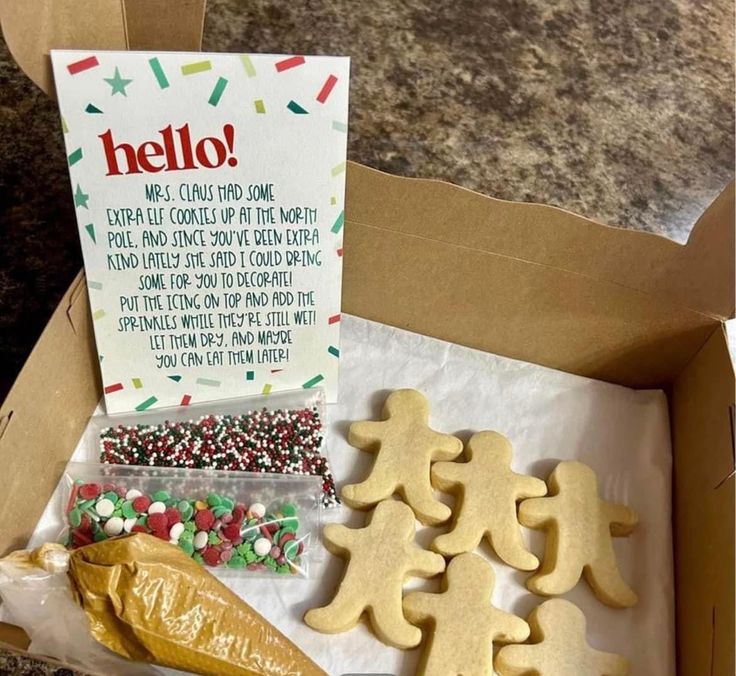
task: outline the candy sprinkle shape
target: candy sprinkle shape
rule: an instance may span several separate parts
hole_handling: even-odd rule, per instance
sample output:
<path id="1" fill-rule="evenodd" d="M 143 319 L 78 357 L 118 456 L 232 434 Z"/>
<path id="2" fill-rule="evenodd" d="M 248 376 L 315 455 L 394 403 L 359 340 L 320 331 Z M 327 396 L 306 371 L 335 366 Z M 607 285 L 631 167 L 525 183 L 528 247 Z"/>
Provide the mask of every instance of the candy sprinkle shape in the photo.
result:
<path id="1" fill-rule="evenodd" d="M 407 622 L 402 611 L 402 588 L 406 577 L 412 576 L 428 578 L 442 572 L 445 566 L 444 559 L 438 554 L 421 549 L 415 542 L 415 519 L 411 509 L 402 502 L 387 500 L 378 504 L 365 528 L 352 529 L 340 524 L 328 524 L 323 531 L 324 544 L 330 552 L 347 560 L 346 570 L 333 600 L 325 607 L 309 610 L 304 617 L 304 622 L 315 630 L 325 633 L 341 633 L 353 628 L 365 612 L 368 616 L 370 624 L 377 637 L 386 644 L 403 649 L 415 647 L 421 640 L 421 631 Z"/>
<path id="2" fill-rule="evenodd" d="M 517 501 L 526 498 L 544 496 L 548 490 L 543 480 L 514 473 L 511 469 L 512 449 L 507 439 L 496 432 L 486 431 L 474 434 L 465 449 L 467 463 L 435 463 L 431 471 L 433 485 L 441 491 L 458 493 L 455 511 L 455 520 L 452 531 L 438 536 L 432 544 L 432 548 L 447 557 L 471 551 L 486 537 L 498 556 L 509 565 L 522 570 L 535 570 L 539 564 L 538 559 L 525 549 L 517 516 Z"/>
<path id="3" fill-rule="evenodd" d="M 479 675 L 492 673 L 493 643 L 520 642 L 526 640 L 530 632 L 528 624 L 514 615 L 497 609 L 491 605 L 491 597 L 495 583 L 495 575 L 491 565 L 475 554 L 465 553 L 453 559 L 448 566 L 445 574 L 441 593 L 412 592 L 404 598 L 403 606 L 406 617 L 410 622 L 426 627 L 429 637 L 417 674 L 421 676 L 444 676 L 448 674 Z"/>
<path id="4" fill-rule="evenodd" d="M 185 498 L 174 496 L 164 490 L 148 495 L 137 489 L 118 485 L 75 482 L 65 515 L 70 528 L 65 546 L 75 548 L 112 537 L 137 532 L 148 533 L 177 546 L 200 564 L 252 570 L 268 570 L 280 574 L 297 574 L 303 569 L 304 538 L 297 536 L 299 525 L 296 505 L 290 502 L 275 505 L 272 512 L 261 502 L 253 501 L 250 505 L 239 502 L 229 496 L 212 493 Z"/>
<path id="5" fill-rule="evenodd" d="M 317 407 L 308 407 L 299 409 L 257 410 L 238 415 L 210 415 L 184 422 L 167 421 L 161 424 L 119 426 L 103 429 L 100 436 L 100 462 L 108 464 L 158 466 L 321 476 L 323 484 L 323 503 L 327 508 L 339 504 L 334 481 L 328 461 L 321 453 L 323 438 L 323 425 Z"/>
<path id="6" fill-rule="evenodd" d="M 628 661 L 619 655 L 595 650 L 588 645 L 586 639 L 586 620 L 581 610 L 570 602 L 560 599 L 554 599 L 545 602 L 533 610 L 528 619 L 531 629 L 532 644 L 507 646 L 500 649 L 495 661 L 495 669 L 500 676 L 521 676 L 532 673 L 542 676 L 572 676 L 578 674 L 589 676 L 627 676 L 629 669 Z"/>
<path id="7" fill-rule="evenodd" d="M 413 510 L 419 520 L 426 525 L 436 525 L 448 520 L 451 514 L 450 507 L 435 499 L 433 489 L 430 483 L 430 466 L 433 461 L 451 461 L 460 455 L 463 449 L 462 442 L 454 436 L 437 432 L 428 427 L 429 405 L 423 394 L 413 389 L 401 389 L 391 393 L 385 402 L 383 413 L 385 420 L 377 422 L 371 421 L 356 422 L 350 426 L 348 440 L 352 446 L 377 454 L 373 467 L 367 479 L 361 483 L 344 486 L 341 495 L 348 505 L 357 509 L 368 508 L 398 492 Z"/>

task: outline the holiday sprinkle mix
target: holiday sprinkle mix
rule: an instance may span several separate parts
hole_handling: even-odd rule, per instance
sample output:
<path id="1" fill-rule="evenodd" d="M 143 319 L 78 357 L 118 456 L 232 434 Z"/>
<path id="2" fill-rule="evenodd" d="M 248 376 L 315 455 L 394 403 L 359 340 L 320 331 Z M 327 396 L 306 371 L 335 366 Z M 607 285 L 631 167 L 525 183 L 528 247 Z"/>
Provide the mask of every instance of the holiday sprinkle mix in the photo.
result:
<path id="1" fill-rule="evenodd" d="M 70 497 L 67 513 L 70 528 L 65 546 L 75 548 L 127 533 L 143 532 L 169 541 L 201 564 L 251 570 L 269 570 L 283 574 L 300 572 L 300 558 L 305 544 L 298 537 L 299 524 L 295 505 L 285 502 L 276 511 L 268 512 L 263 504 L 256 502 L 247 506 L 226 496 L 211 493 L 204 499 L 176 499 L 163 489 L 148 496 L 137 489 L 109 483 L 88 483 L 76 482 Z"/>
<path id="2" fill-rule="evenodd" d="M 102 463 L 113 464 L 232 470 L 267 473 L 313 475 L 322 476 L 323 504 L 328 507 L 339 504 L 333 477 L 327 460 L 320 452 L 323 438 L 321 421 L 318 410 L 313 408 L 253 411 L 240 415 L 207 415 L 196 421 L 170 422 L 154 425 L 117 426 L 103 429 L 100 439 L 100 458 Z"/>

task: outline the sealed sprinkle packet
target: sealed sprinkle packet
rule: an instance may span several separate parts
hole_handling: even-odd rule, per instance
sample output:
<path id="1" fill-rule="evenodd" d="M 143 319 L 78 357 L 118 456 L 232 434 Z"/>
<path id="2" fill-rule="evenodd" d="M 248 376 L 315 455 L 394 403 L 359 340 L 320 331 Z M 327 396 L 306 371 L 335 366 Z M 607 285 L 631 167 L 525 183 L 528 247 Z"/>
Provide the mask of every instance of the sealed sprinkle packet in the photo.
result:
<path id="1" fill-rule="evenodd" d="M 172 467 L 252 472 L 266 474 L 307 475 L 320 477 L 325 508 L 339 505 L 335 483 L 325 451 L 325 396 L 321 387 L 259 396 L 217 401 L 181 407 L 93 417 L 85 438 L 89 459 L 107 464 Z"/>
<path id="2" fill-rule="evenodd" d="M 17 552 L 12 555 L 12 562 L 26 580 L 34 570 L 33 594 L 26 592 L 23 608 L 28 634 L 37 634 L 58 626 L 57 636 L 69 635 L 66 644 L 46 643 L 50 651 L 94 673 L 131 674 L 149 674 L 148 664 L 209 676 L 324 676 L 324 672 L 290 640 L 204 568 L 198 565 L 180 549 L 143 532 L 105 540 L 69 552 L 61 551 L 55 545 L 45 545 L 38 550 Z M 75 617 L 75 623 L 61 622 L 55 612 L 64 607 L 65 617 Z M 29 604 L 34 604 L 34 617 L 27 612 Z M 83 617 L 75 616 L 78 608 Z"/>
<path id="3" fill-rule="evenodd" d="M 64 530 L 60 538 L 60 543 L 72 550 L 134 533 L 148 534 L 182 552 L 196 563 L 218 573 L 255 574 L 281 578 L 310 576 L 310 561 L 320 557 L 318 534 L 321 522 L 322 500 L 319 478 L 306 475 L 269 475 L 211 470 L 191 470 L 176 468 L 128 466 L 70 462 L 66 468 L 62 498 Z"/>

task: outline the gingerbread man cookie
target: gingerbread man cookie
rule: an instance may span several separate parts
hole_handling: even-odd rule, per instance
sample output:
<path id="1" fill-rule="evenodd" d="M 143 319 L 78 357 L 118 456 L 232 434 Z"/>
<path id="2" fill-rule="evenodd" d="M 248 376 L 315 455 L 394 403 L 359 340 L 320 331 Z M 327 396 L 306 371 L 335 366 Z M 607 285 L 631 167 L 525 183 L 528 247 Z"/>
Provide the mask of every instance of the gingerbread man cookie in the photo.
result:
<path id="1" fill-rule="evenodd" d="M 436 432 L 428 426 L 429 409 L 427 400 L 420 392 L 410 389 L 402 389 L 391 393 L 385 402 L 383 413 L 385 420 L 356 422 L 350 426 L 348 442 L 359 449 L 377 453 L 373 467 L 365 482 L 344 486 L 341 495 L 349 506 L 360 509 L 368 508 L 398 492 L 413 510 L 419 520 L 424 524 L 435 525 L 446 521 L 452 513 L 448 506 L 435 499 L 430 481 L 430 467 L 432 462 L 442 460 L 447 461 L 455 459 L 462 451 L 462 442 L 453 436 Z"/>
<path id="2" fill-rule="evenodd" d="M 499 651 L 495 661 L 495 668 L 500 676 L 525 676 L 532 673 L 538 676 L 626 676 L 629 672 L 629 665 L 626 659 L 616 654 L 598 651 L 590 647 L 586 641 L 586 621 L 584 615 L 573 603 L 560 599 L 554 599 L 545 602 L 533 610 L 528 619 L 531 629 L 532 644 L 507 646 Z"/>
<path id="3" fill-rule="evenodd" d="M 382 642 L 398 648 L 409 649 L 421 642 L 421 631 L 406 621 L 402 609 L 402 585 L 408 576 L 430 577 L 442 572 L 445 567 L 444 559 L 439 554 L 423 550 L 414 543 L 415 519 L 412 510 L 406 505 L 398 501 L 388 500 L 378 504 L 365 528 L 353 529 L 337 524 L 327 525 L 324 530 L 325 545 L 333 554 L 349 559 L 344 575 L 332 603 L 322 608 L 309 610 L 304 617 L 305 622 L 315 630 L 325 633 L 338 633 L 347 631 L 355 626 L 363 613 L 367 613 L 374 632 Z"/>
<path id="4" fill-rule="evenodd" d="M 544 496 L 548 490 L 545 483 L 539 479 L 514 473 L 511 469 L 512 448 L 507 439 L 498 433 L 488 431 L 475 434 L 470 440 L 465 452 L 468 461 L 464 463 L 443 462 L 433 465 L 431 472 L 432 484 L 439 490 L 458 493 L 454 525 L 451 532 L 438 536 L 431 547 L 447 557 L 474 550 L 485 535 L 499 557 L 509 565 L 522 570 L 535 570 L 539 564 L 538 559 L 525 549 L 517 517 L 517 501 L 526 498 Z"/>
<path id="5" fill-rule="evenodd" d="M 625 536 L 631 533 L 638 520 L 636 512 L 626 506 L 607 502 L 599 497 L 596 477 L 592 469 L 580 462 L 565 461 L 559 463 L 548 479 L 551 496 L 522 501 L 519 511 L 519 521 L 526 526 L 547 531 L 546 550 L 540 571 L 528 580 L 527 585 L 531 592 L 546 596 L 563 595 L 575 586 L 583 573 L 600 601 L 612 607 L 631 607 L 637 602 L 637 596 L 622 578 L 618 568 L 611 536 Z"/>
<path id="6" fill-rule="evenodd" d="M 505 643 L 525 641 L 529 634 L 529 627 L 522 619 L 493 607 L 490 601 L 495 581 L 495 577 L 492 567 L 480 557 L 471 553 L 465 553 L 453 559 L 448 566 L 443 582 L 443 591 L 437 594 L 421 592 L 410 593 L 404 599 L 404 612 L 411 622 L 426 626 L 430 636 L 417 674 L 425 676 L 486 676 L 492 672 L 493 642 Z"/>

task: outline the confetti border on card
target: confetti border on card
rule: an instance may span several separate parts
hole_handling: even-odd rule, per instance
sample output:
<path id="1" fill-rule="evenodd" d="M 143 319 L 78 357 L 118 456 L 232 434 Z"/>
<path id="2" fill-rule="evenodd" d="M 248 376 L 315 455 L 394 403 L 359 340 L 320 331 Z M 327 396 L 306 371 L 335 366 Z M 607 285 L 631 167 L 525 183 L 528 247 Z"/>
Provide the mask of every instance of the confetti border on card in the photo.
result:
<path id="1" fill-rule="evenodd" d="M 330 74 L 317 95 L 316 100 L 320 103 L 324 104 L 327 100 L 338 80 L 337 76 Z"/>
<path id="2" fill-rule="evenodd" d="M 162 67 L 158 58 L 159 57 L 152 57 L 148 62 L 160 89 L 164 89 L 169 88 L 170 84 Z"/>
<path id="3" fill-rule="evenodd" d="M 303 65 L 305 62 L 304 56 L 299 55 L 297 56 L 293 56 L 282 60 L 275 63 L 275 67 L 278 73 Z"/>
<path id="4" fill-rule="evenodd" d="M 93 55 L 74 62 L 67 65 L 67 70 L 72 76 L 99 66 L 99 62 L 96 56 Z"/>
<path id="5" fill-rule="evenodd" d="M 202 61 L 192 62 L 181 66 L 181 70 L 182 74 L 186 76 L 208 71 L 212 69 L 212 64 L 210 60 L 200 60 Z"/>

